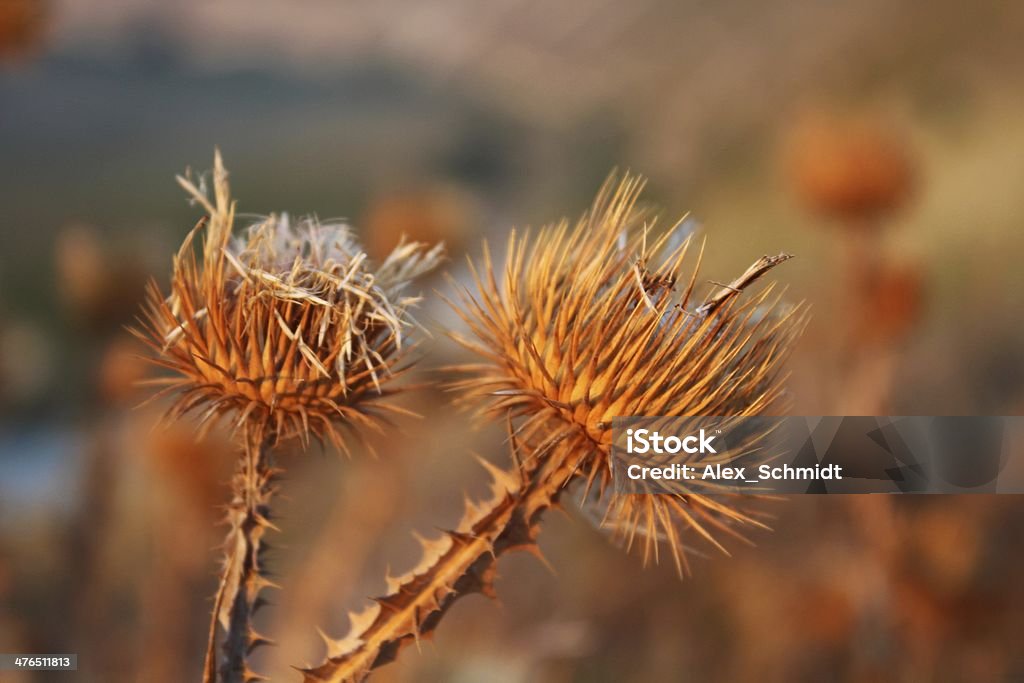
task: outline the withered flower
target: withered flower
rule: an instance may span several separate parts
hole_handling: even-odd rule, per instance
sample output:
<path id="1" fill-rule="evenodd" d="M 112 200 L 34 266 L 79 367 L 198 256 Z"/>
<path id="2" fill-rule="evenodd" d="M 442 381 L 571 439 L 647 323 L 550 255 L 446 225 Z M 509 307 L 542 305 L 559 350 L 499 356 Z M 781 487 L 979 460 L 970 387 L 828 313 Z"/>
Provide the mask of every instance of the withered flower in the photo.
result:
<path id="1" fill-rule="evenodd" d="M 253 630 L 252 619 L 261 589 L 269 585 L 262 569 L 262 535 L 272 526 L 269 509 L 278 470 L 272 463 L 271 446 L 286 438 L 325 437 L 348 452 L 339 428 L 378 428 L 386 412 L 405 412 L 387 400 L 393 393 L 411 319 L 408 309 L 418 301 L 405 292 L 411 280 L 435 267 L 441 259 L 441 246 L 429 250 L 418 244 L 400 244 L 377 268 L 372 265 L 344 224 L 323 224 L 311 217 L 292 223 L 286 214 L 258 220 L 239 236 L 232 237 L 236 215 L 220 153 L 215 158 L 212 198 L 187 176 L 178 181 L 208 215 L 186 238 L 174 260 L 169 295 L 165 296 L 154 282 L 149 288 L 143 330 L 136 333 L 154 350 L 153 362 L 175 373 L 152 381 L 177 398 L 167 415 L 173 419 L 195 410 L 203 429 L 230 415 L 244 447 L 234 477 L 225 560 L 211 625 L 204 680 L 247 681 L 255 677 L 245 661 L 252 648 L 268 641 Z M 224 661 L 217 670 L 215 652 L 218 622 L 224 631 Z M 195 247 L 196 236 L 205 230 L 199 255 Z"/>
<path id="2" fill-rule="evenodd" d="M 609 180 L 590 211 L 573 227 L 564 222 L 529 236 L 510 235 L 504 264 L 498 268 L 486 251 L 482 269 L 473 268 L 475 291 L 464 289 L 457 307 L 476 339 L 458 339 L 483 361 L 459 367 L 470 376 L 454 385 L 466 399 L 481 403 L 483 415 L 508 421 L 513 458 L 507 470 L 484 461 L 494 480 L 489 499 L 468 502 L 460 524 L 435 539 L 421 539 L 424 549 L 420 564 L 402 576 L 388 576 L 388 592 L 361 612 L 350 614 L 350 629 L 342 639 L 327 638 L 327 657 L 319 665 L 302 669 L 307 683 L 362 681 L 376 668 L 393 660 L 403 646 L 428 638 L 456 599 L 471 592 L 493 595 L 497 558 L 507 551 L 524 550 L 541 555 L 536 544 L 543 514 L 574 481 L 604 501 L 603 521 L 628 539 L 642 533 L 648 554 L 655 551 L 658 537 L 667 540 L 679 570 L 683 571 L 682 531 L 690 527 L 713 542 L 712 529 L 734 533 L 732 525 L 755 520 L 741 508 L 742 496 L 672 495 L 618 495 L 611 489 L 610 428 L 614 416 L 740 416 L 764 414 L 780 406 L 780 366 L 804 316 L 799 308 L 784 310 L 769 288 L 743 303 L 738 296 L 753 282 L 789 256 L 762 257 L 729 285 L 718 284 L 702 304 L 692 305 L 700 283 L 695 269 L 683 271 L 690 244 L 679 224 L 657 235 L 653 216 L 635 206 L 643 182 L 629 176 L 617 185 Z"/>
<path id="3" fill-rule="evenodd" d="M 684 267 L 692 242 L 679 223 L 655 237 L 655 218 L 635 205 L 644 183 L 628 176 L 617 185 L 607 183 L 589 212 L 573 227 L 564 223 L 541 230 L 535 238 L 510 236 L 504 269 L 499 277 L 487 253 L 482 273 L 474 271 L 477 293 L 464 292 L 461 309 L 476 339 L 462 339 L 462 344 L 488 362 L 463 368 L 474 376 L 455 385 L 468 399 L 480 402 L 484 414 L 521 416 L 520 439 L 534 445 L 539 458 L 565 459 L 573 475 L 585 479 L 584 500 L 594 491 L 605 504 L 602 524 L 632 543 L 638 532 L 645 540 L 644 557 L 657 550 L 656 538 L 665 539 L 681 571 L 685 557 L 679 529 L 691 528 L 717 546 L 707 526 L 732 533 L 730 522 L 755 522 L 739 505 L 744 497 L 709 497 L 705 495 L 611 495 L 611 424 L 615 416 L 750 416 L 780 409 L 780 365 L 799 326 L 799 308 L 782 309 L 771 287 L 740 303 L 738 293 L 789 255 L 764 257 L 729 285 L 721 285 L 705 303 L 693 305 L 700 259 L 689 272 Z"/>
<path id="4" fill-rule="evenodd" d="M 232 237 L 236 208 L 230 197 L 226 173 L 219 154 L 215 158 L 212 200 L 187 177 L 178 180 L 208 215 L 187 237 L 174 260 L 169 296 L 164 296 L 154 282 L 149 286 L 145 338 L 158 353 L 158 363 L 174 371 L 177 375 L 157 381 L 178 397 L 170 416 L 177 417 L 192 410 L 201 411 L 200 423 L 206 425 L 227 414 L 234 415 L 237 426 L 261 425 L 280 439 L 290 436 L 328 436 L 339 448 L 348 449 L 335 428 L 339 425 L 376 427 L 379 413 L 400 410 L 384 400 L 395 392 L 390 381 L 396 373 L 407 330 L 412 324 L 408 309 L 420 300 L 405 293 L 412 280 L 437 266 L 443 254 L 441 245 L 427 251 L 419 243 L 399 244 L 378 268 L 372 265 L 345 224 L 322 224 L 312 216 L 293 223 L 286 214 L 269 216 L 252 224 L 240 236 Z M 193 242 L 204 229 L 201 257 L 197 255 Z"/>

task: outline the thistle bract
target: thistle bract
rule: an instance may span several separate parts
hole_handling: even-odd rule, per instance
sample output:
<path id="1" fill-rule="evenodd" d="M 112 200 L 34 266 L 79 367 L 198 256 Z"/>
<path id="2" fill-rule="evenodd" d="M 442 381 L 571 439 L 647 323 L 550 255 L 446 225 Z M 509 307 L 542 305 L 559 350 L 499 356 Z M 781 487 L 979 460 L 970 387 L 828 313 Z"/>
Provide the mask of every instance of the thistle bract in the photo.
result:
<path id="1" fill-rule="evenodd" d="M 463 292 L 461 312 L 476 338 L 459 340 L 488 362 L 464 367 L 475 376 L 455 386 L 482 404 L 485 415 L 509 412 L 522 419 L 521 437 L 535 444 L 536 457 L 568 458 L 585 482 L 584 501 L 601 500 L 603 524 L 630 541 L 639 533 L 646 539 L 645 554 L 657 550 L 652 539 L 666 539 L 677 562 L 682 563 L 680 528 L 691 528 L 714 543 L 709 527 L 729 529 L 732 522 L 754 521 L 739 509 L 737 498 L 719 500 L 698 494 L 673 496 L 611 495 L 607 488 L 612 480 L 610 449 L 613 416 L 739 416 L 760 414 L 778 407 L 780 365 L 799 325 L 797 309 L 783 310 L 769 288 L 742 302 L 738 296 L 747 286 L 789 255 L 761 258 L 731 284 L 718 284 L 702 304 L 693 305 L 700 261 L 689 269 L 684 268 L 693 240 L 683 234 L 683 221 L 657 234 L 654 217 L 636 205 L 643 182 L 629 176 L 618 184 L 608 182 L 589 211 L 572 227 L 566 222 L 542 229 L 535 237 L 511 235 L 503 271 L 498 273 L 486 251 L 483 268 L 474 272 L 477 292 Z"/>
<path id="2" fill-rule="evenodd" d="M 169 295 L 163 295 L 155 284 L 150 285 L 145 327 L 147 340 L 157 352 L 157 362 L 175 372 L 175 377 L 158 380 L 179 396 L 170 416 L 201 410 L 201 422 L 212 423 L 217 417 L 233 412 L 238 424 L 264 424 L 279 437 L 325 435 L 345 449 L 336 425 L 375 426 L 383 411 L 399 410 L 384 400 L 395 391 L 390 385 L 399 365 L 410 320 L 409 309 L 419 300 L 404 293 L 410 281 L 435 267 L 441 259 L 441 246 L 428 249 L 418 244 L 400 244 L 377 268 L 371 263 L 346 225 L 305 218 L 294 222 L 285 214 L 260 218 L 234 238 L 235 206 L 230 198 L 226 172 L 218 154 L 213 174 L 213 198 L 187 178 L 178 178 L 194 200 L 204 207 L 209 216 L 188 235 L 174 260 Z M 199 234 L 204 233 L 198 255 L 194 244 Z"/>

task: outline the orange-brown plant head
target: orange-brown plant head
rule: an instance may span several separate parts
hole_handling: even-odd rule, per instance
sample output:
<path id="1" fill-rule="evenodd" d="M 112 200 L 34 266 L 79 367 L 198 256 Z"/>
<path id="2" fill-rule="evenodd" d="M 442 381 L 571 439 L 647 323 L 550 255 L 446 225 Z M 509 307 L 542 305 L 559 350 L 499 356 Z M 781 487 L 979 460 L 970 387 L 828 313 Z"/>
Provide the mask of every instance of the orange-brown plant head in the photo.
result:
<path id="1" fill-rule="evenodd" d="M 379 267 L 373 267 L 345 224 L 323 224 L 311 217 L 293 223 L 287 215 L 272 215 L 252 224 L 241 235 L 233 236 L 236 206 L 230 196 L 226 172 L 218 152 L 212 176 L 213 197 L 186 176 L 178 180 L 208 216 L 188 235 L 174 260 L 169 294 L 165 296 L 154 282 L 150 285 L 142 332 L 138 333 L 155 352 L 154 362 L 173 371 L 174 376 L 153 380 L 178 397 L 170 417 L 201 410 L 201 423 L 207 426 L 228 413 L 236 417 L 236 426 L 259 425 L 271 430 L 278 440 L 292 435 L 326 437 L 347 451 L 337 425 L 378 427 L 386 411 L 401 411 L 385 399 L 396 391 L 392 379 L 401 372 L 399 366 L 411 319 L 408 309 L 419 300 L 405 293 L 411 280 L 437 266 L 442 256 L 440 244 L 429 250 L 418 244 L 400 244 Z M 206 230 L 199 255 L 194 245 L 198 233 Z"/>
<path id="2" fill-rule="evenodd" d="M 913 156 L 907 139 L 877 120 L 846 118 L 820 114 L 801 118 L 790 133 L 785 150 L 785 161 L 792 184 L 799 199 L 813 212 L 852 225 L 871 224 L 904 206 L 912 196 L 917 178 Z"/>
<path id="3" fill-rule="evenodd" d="M 50 16 L 49 3 L 43 0 L 4 0 L 0 5 L 0 61 L 28 56 L 37 51 L 43 39 Z"/>
<path id="4" fill-rule="evenodd" d="M 477 208 L 468 194 L 456 185 L 434 184 L 384 194 L 371 201 L 360 226 L 367 252 L 373 257 L 383 257 L 405 238 L 430 243 L 443 241 L 449 254 L 463 251 L 468 237 L 477 221 Z"/>
<path id="5" fill-rule="evenodd" d="M 701 257 L 691 269 L 683 268 L 692 243 L 681 222 L 657 235 L 654 216 L 636 206 L 643 182 L 627 176 L 618 184 L 609 180 L 589 211 L 572 227 L 566 222 L 542 229 L 535 237 L 511 235 L 504 267 L 499 274 L 485 248 L 483 269 L 473 269 L 477 293 L 462 290 L 460 311 L 477 339 L 457 339 L 486 362 L 462 367 L 473 377 L 455 384 L 492 416 L 509 412 L 523 421 L 518 431 L 525 442 L 535 444 L 535 458 L 567 458 L 573 478 L 585 479 L 584 500 L 601 499 L 605 525 L 631 542 L 637 533 L 645 538 L 644 553 L 657 552 L 656 538 L 666 539 L 678 566 L 685 562 L 679 530 L 690 527 L 716 545 L 708 526 L 731 532 L 733 523 L 754 521 L 737 506 L 740 497 L 720 499 L 701 495 L 612 495 L 611 422 L 615 416 L 750 416 L 781 408 L 780 367 L 803 316 L 800 307 L 784 309 L 769 288 L 740 303 L 742 290 L 789 255 L 762 258 L 729 285 L 719 285 L 701 305 L 693 305 Z"/>

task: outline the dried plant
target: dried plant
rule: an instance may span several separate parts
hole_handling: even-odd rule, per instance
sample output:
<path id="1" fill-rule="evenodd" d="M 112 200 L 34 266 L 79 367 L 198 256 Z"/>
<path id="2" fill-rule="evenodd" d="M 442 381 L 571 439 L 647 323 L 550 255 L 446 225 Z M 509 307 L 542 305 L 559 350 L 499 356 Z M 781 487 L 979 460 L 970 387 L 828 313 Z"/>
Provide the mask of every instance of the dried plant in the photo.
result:
<path id="1" fill-rule="evenodd" d="M 906 136 L 877 116 L 829 113 L 824 111 L 810 111 L 797 118 L 786 142 L 785 159 L 789 178 L 797 196 L 808 209 L 821 216 L 833 219 L 846 229 L 860 231 L 876 229 L 882 220 L 905 206 L 912 197 L 918 181 L 918 170 L 913 151 Z"/>
<path id="2" fill-rule="evenodd" d="M 761 258 L 731 284 L 719 285 L 702 304 L 693 306 L 699 263 L 686 275 L 683 266 L 691 245 L 679 223 L 656 238 L 653 216 L 636 206 L 643 182 L 627 177 L 620 184 L 607 183 L 590 211 L 572 228 L 566 222 L 541 230 L 535 238 L 511 234 L 501 277 L 486 249 L 482 269 L 473 268 L 475 292 L 463 288 L 457 308 L 476 339 L 457 339 L 482 361 L 458 368 L 469 377 L 453 385 L 466 399 L 479 401 L 482 416 L 508 419 L 513 464 L 507 469 L 483 462 L 493 475 L 492 495 L 481 503 L 468 502 L 459 526 L 435 540 L 423 540 L 423 559 L 409 574 L 388 578 L 388 593 L 360 613 L 350 615 L 350 632 L 340 640 L 327 639 L 328 655 L 323 664 L 303 670 L 307 682 L 363 681 L 373 669 L 394 659 L 403 646 L 429 636 L 457 597 L 476 592 L 492 595 L 496 558 L 508 550 L 523 549 L 541 556 L 536 544 L 542 515 L 572 482 L 580 481 L 586 500 L 602 500 L 604 524 L 627 539 L 643 538 L 644 558 L 657 557 L 657 539 L 664 539 L 680 572 L 685 570 L 682 533 L 689 529 L 721 548 L 712 531 L 738 535 L 737 527 L 759 524 L 739 497 L 619 495 L 611 490 L 610 434 L 613 416 L 755 415 L 774 410 L 780 400 L 780 365 L 803 321 L 801 308 L 783 309 L 769 288 L 741 303 L 741 292 L 789 255 Z"/>
<path id="3" fill-rule="evenodd" d="M 177 179 L 207 216 L 186 238 L 174 260 L 169 295 L 151 282 L 142 330 L 135 332 L 154 350 L 152 361 L 174 373 L 151 382 L 177 398 L 167 417 L 175 419 L 196 411 L 201 431 L 227 417 L 242 446 L 227 516 L 230 528 L 209 637 L 203 680 L 245 681 L 255 677 L 246 662 L 249 651 L 268 640 L 254 630 L 252 620 L 262 589 L 271 584 L 264 574 L 262 537 L 272 525 L 270 507 L 277 474 L 270 451 L 283 440 L 327 439 L 348 453 L 344 431 L 358 437 L 361 429 L 380 429 L 388 414 L 405 412 L 388 400 L 398 390 L 393 381 L 401 373 L 407 328 L 413 323 L 408 311 L 419 299 L 405 294 L 410 281 L 435 267 L 441 259 L 441 245 L 429 250 L 418 244 L 401 244 L 375 269 L 346 226 L 305 219 L 293 225 L 287 215 L 272 215 L 253 224 L 241 236 L 233 237 L 235 210 L 221 156 L 216 154 L 212 180 L 212 197 L 189 176 Z M 216 661 L 217 625 L 223 630 L 223 661 L 218 669 Z M 199 255 L 194 245 L 198 233 L 205 232 Z"/>
<path id="4" fill-rule="evenodd" d="M 788 178 L 794 193 L 812 215 L 830 220 L 840 229 L 832 235 L 836 260 L 833 280 L 837 285 L 834 307 L 843 311 L 839 325 L 830 326 L 834 339 L 822 348 L 835 348 L 835 357 L 827 360 L 830 372 L 836 374 L 836 385 L 842 387 L 832 409 L 837 414 L 886 414 L 890 409 L 903 343 L 919 320 L 926 291 L 921 267 L 905 256 L 896 257 L 893 244 L 885 236 L 895 228 L 897 213 L 908 208 L 921 187 L 920 166 L 911 136 L 877 113 L 811 111 L 798 118 L 790 132 L 785 151 Z"/>

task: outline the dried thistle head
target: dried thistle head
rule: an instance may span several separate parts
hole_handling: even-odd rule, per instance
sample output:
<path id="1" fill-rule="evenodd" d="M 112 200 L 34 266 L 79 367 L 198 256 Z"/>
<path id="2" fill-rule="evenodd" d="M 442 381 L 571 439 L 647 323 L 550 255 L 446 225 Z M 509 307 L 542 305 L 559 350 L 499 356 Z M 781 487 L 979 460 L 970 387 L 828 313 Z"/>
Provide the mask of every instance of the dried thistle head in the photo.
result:
<path id="1" fill-rule="evenodd" d="M 655 237 L 655 218 L 635 204 L 644 183 L 628 176 L 619 183 L 607 182 L 590 210 L 572 227 L 566 222 L 542 229 L 535 237 L 510 235 L 503 272 L 497 273 L 486 247 L 482 269 L 472 268 L 477 292 L 462 291 L 459 311 L 477 339 L 456 339 L 487 362 L 461 367 L 473 376 L 454 385 L 482 403 L 484 415 L 510 414 L 523 420 L 518 433 L 534 445 L 534 459 L 567 458 L 576 478 L 586 479 L 584 500 L 595 496 L 603 501 L 603 523 L 630 542 L 638 532 L 645 538 L 645 555 L 657 551 L 656 538 L 666 539 L 681 570 L 683 561 L 680 529 L 689 527 L 717 545 L 705 525 L 732 532 L 731 523 L 754 521 L 738 507 L 739 497 L 710 497 L 703 495 L 613 495 L 608 488 L 612 480 L 610 446 L 613 416 L 742 416 L 762 414 L 780 407 L 780 365 L 802 317 L 798 308 L 784 310 L 770 287 L 742 302 L 740 292 L 788 255 L 764 257 L 729 285 L 722 285 L 701 305 L 692 305 L 701 257 L 689 271 L 683 267 L 692 243 L 680 223 Z"/>
<path id="2" fill-rule="evenodd" d="M 877 220 L 904 206 L 914 193 L 916 177 L 915 161 L 908 139 L 879 119 L 812 112 L 799 118 L 791 131 L 786 142 L 784 159 L 790 179 L 798 197 L 812 212 L 836 219 L 849 226 L 877 225 Z"/>
<path id="3" fill-rule="evenodd" d="M 185 176 L 179 182 L 208 215 L 186 238 L 174 260 L 169 294 L 165 296 L 154 282 L 149 286 L 143 331 L 139 334 L 155 352 L 154 362 L 175 372 L 175 376 L 156 380 L 178 396 L 170 417 L 201 409 L 201 423 L 207 426 L 228 413 L 236 415 L 236 426 L 258 425 L 270 430 L 279 439 L 295 435 L 326 437 L 347 451 L 336 425 L 361 425 L 376 428 L 383 411 L 401 411 L 385 399 L 396 391 L 390 384 L 396 374 L 411 320 L 408 309 L 419 300 L 405 293 L 410 281 L 435 267 L 442 257 L 441 244 L 429 250 L 418 244 L 400 244 L 379 267 L 373 267 L 347 226 L 306 218 L 294 223 L 285 215 L 272 215 L 254 223 L 234 238 L 235 204 L 230 195 L 226 172 L 219 153 L 215 157 L 212 198 Z M 197 234 L 206 230 L 199 255 L 194 245 Z"/>

